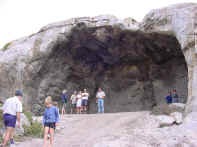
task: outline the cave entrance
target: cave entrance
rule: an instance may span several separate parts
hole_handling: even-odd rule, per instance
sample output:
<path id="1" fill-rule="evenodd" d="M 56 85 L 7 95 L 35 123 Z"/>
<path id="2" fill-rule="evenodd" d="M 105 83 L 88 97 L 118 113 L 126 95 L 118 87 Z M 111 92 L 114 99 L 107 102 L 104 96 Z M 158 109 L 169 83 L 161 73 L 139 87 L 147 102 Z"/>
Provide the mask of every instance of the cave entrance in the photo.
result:
<path id="1" fill-rule="evenodd" d="M 150 110 L 156 105 L 165 103 L 165 97 L 169 91 L 176 89 L 180 98 L 179 101 L 182 103 L 186 103 L 187 99 L 187 91 L 188 75 L 186 62 L 179 43 L 174 36 L 170 35 L 155 33 L 146 33 L 139 31 L 133 31 L 121 29 L 120 27 L 105 26 L 101 27 L 88 27 L 84 24 L 79 24 L 72 29 L 70 34 L 65 37 L 65 41 L 58 41 L 54 47 L 52 52 L 42 70 L 40 70 L 38 96 L 39 99 L 43 99 L 47 94 L 53 96 L 56 100 L 60 100 L 59 96 L 62 90 L 66 88 L 70 96 L 74 90 L 78 91 L 87 88 L 90 94 L 89 103 L 89 109 L 90 113 L 96 112 L 95 94 L 98 87 L 100 87 L 106 92 L 105 105 L 105 112 L 114 112 Z"/>

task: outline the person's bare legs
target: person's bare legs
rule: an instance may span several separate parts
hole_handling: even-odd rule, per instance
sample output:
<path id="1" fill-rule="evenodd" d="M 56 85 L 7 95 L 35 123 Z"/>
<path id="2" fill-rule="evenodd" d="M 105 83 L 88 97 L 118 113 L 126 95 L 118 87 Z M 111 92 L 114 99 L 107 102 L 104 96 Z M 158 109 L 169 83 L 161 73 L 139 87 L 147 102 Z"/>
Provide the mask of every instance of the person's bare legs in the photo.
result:
<path id="1" fill-rule="evenodd" d="M 71 114 L 73 114 L 73 108 L 71 104 L 71 112 L 70 110 Z"/>
<path id="2" fill-rule="evenodd" d="M 14 128 L 10 127 L 7 127 L 6 130 L 6 132 L 4 137 L 2 146 L 5 147 L 7 143 L 13 135 L 12 135 L 14 132 Z"/>
<path id="3" fill-rule="evenodd" d="M 64 115 L 65 111 L 64 107 L 63 109 L 62 107 L 62 115 Z"/>
<path id="4" fill-rule="evenodd" d="M 50 134 L 50 143 L 49 147 L 53 147 L 54 141 L 54 128 L 50 128 L 49 132 Z"/>
<path id="5" fill-rule="evenodd" d="M 12 142 L 14 142 L 13 138 L 14 140 L 14 128 L 10 135 L 10 142 L 12 139 Z"/>
<path id="6" fill-rule="evenodd" d="M 80 107 L 77 108 L 77 113 L 80 114 Z"/>
<path id="7" fill-rule="evenodd" d="M 45 127 L 44 130 L 44 142 L 43 147 L 47 147 L 47 139 L 49 131 L 49 127 Z"/>

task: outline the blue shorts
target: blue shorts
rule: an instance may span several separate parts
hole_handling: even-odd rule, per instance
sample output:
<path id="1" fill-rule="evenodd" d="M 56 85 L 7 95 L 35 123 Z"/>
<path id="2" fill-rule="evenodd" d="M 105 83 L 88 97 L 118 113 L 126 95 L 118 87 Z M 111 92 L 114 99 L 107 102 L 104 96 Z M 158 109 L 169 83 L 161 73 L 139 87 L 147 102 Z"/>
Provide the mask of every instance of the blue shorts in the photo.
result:
<path id="1" fill-rule="evenodd" d="M 15 115 L 5 114 L 4 113 L 3 118 L 5 127 L 10 127 L 15 128 L 16 124 L 16 116 Z"/>
<path id="2" fill-rule="evenodd" d="M 84 99 L 82 101 L 82 106 L 87 106 L 88 104 L 88 100 Z"/>

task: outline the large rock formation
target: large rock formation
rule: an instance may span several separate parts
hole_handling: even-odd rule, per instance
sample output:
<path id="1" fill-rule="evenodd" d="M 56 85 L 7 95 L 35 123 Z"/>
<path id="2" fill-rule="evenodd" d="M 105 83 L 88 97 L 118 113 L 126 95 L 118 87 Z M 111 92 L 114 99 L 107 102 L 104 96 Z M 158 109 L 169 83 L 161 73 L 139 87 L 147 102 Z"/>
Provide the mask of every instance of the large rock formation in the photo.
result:
<path id="1" fill-rule="evenodd" d="M 195 21 L 197 17 L 197 4 L 188 3 L 190 4 L 181 4 L 151 11 L 140 24 L 130 18 L 123 20 L 119 20 L 113 16 L 101 16 L 90 18 L 86 17 L 73 19 L 48 25 L 44 27 L 37 33 L 27 37 L 11 42 L 7 49 L 0 51 L 0 96 L 2 99 L 12 95 L 15 89 L 22 89 L 25 96 L 24 102 L 30 106 L 35 113 L 39 114 L 43 109 L 43 100 L 48 95 L 53 96 L 55 100 L 59 100 L 59 96 L 62 90 L 66 88 L 70 94 L 75 90 L 81 90 L 86 87 L 90 93 L 90 112 L 96 112 L 95 94 L 98 87 L 102 87 L 107 94 L 105 102 L 106 106 L 106 112 L 134 111 L 149 110 L 153 108 L 153 106 L 165 103 L 165 97 L 168 91 L 176 88 L 180 96 L 180 102 L 187 103 L 187 112 L 196 111 L 197 103 L 197 94 L 194 89 L 196 84 L 196 52 L 193 38 L 186 36 L 194 33 L 196 26 Z"/>

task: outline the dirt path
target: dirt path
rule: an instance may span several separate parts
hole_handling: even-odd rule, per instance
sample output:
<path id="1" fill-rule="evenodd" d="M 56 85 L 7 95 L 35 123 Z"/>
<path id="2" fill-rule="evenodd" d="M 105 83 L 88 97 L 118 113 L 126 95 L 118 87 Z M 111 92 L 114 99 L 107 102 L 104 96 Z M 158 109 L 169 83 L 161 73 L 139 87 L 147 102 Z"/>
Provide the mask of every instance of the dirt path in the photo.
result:
<path id="1" fill-rule="evenodd" d="M 147 114 L 149 112 L 129 112 L 131 113 L 127 113 L 105 114 L 93 114 L 89 115 L 85 114 L 79 115 L 65 115 L 61 120 L 60 125 L 59 123 L 60 132 L 56 133 L 55 138 L 55 147 L 102 147 L 101 143 L 106 140 L 114 141 L 118 138 L 120 138 L 126 135 L 126 130 L 130 123 L 131 124 L 136 124 L 133 122 L 136 122 L 141 118 Z M 24 142 L 17 145 L 17 147 L 41 147 L 43 142 L 42 139 L 31 139 L 33 140 L 28 140 Z"/>

